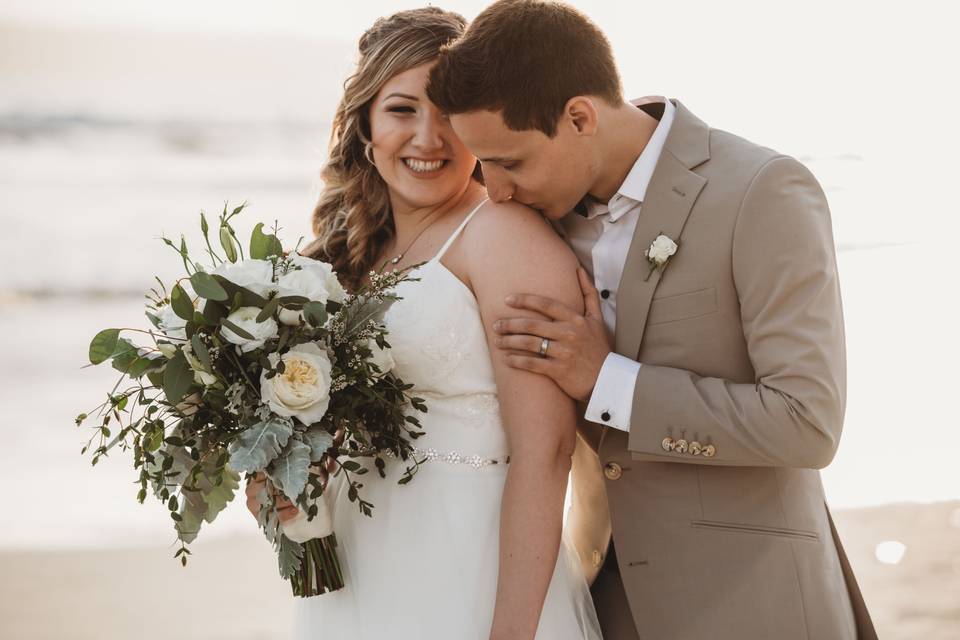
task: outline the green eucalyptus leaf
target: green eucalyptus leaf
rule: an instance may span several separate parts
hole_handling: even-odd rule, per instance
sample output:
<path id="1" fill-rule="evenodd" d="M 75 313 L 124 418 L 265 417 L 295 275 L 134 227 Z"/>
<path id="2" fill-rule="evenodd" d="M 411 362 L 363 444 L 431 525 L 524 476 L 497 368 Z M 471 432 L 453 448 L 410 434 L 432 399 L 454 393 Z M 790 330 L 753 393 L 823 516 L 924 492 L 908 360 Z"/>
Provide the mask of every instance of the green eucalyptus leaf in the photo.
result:
<path id="1" fill-rule="evenodd" d="M 160 369 L 166 361 L 161 354 L 150 354 L 140 355 L 137 347 L 125 338 L 120 338 L 112 360 L 112 367 L 132 378 L 139 378 L 151 369 Z"/>
<path id="2" fill-rule="evenodd" d="M 280 299 L 274 296 L 263 308 L 256 318 L 256 322 L 262 322 L 271 317 L 276 310 L 280 303 Z"/>
<path id="3" fill-rule="evenodd" d="M 99 364 L 110 358 L 116 349 L 120 333 L 120 329 L 106 329 L 98 333 L 91 342 L 89 349 L 89 359 L 92 364 Z"/>
<path id="4" fill-rule="evenodd" d="M 221 324 L 225 327 L 229 329 L 237 335 L 248 340 L 253 340 L 256 338 L 251 334 L 234 323 L 225 318 L 221 319 Z"/>
<path id="5" fill-rule="evenodd" d="M 164 393 L 168 402 L 175 405 L 181 401 L 192 383 L 194 378 L 193 373 L 182 351 L 178 349 L 175 355 L 167 363 L 164 371 L 163 382 L 163 387 Z"/>
<path id="6" fill-rule="evenodd" d="M 326 322 L 328 316 L 325 305 L 319 302 L 310 302 L 305 304 L 303 309 L 306 320 L 314 327 L 322 327 Z"/>
<path id="7" fill-rule="evenodd" d="M 202 314 L 207 325 L 211 326 L 215 326 L 219 324 L 220 320 L 228 315 L 227 308 L 222 304 L 208 299 L 204 304 Z"/>
<path id="8" fill-rule="evenodd" d="M 177 283 L 171 291 L 171 305 L 176 315 L 185 320 L 189 321 L 193 319 L 194 307 L 191 299 L 184 289 Z"/>
<path id="9" fill-rule="evenodd" d="M 254 228 L 252 232 L 249 248 L 250 257 L 254 259 L 266 259 L 268 256 L 269 246 L 269 242 L 266 235 L 262 231 L 264 224 L 259 222 Z"/>
<path id="10" fill-rule="evenodd" d="M 191 344 L 193 352 L 203 365 L 206 371 L 211 372 L 213 371 L 212 364 L 208 350 L 198 334 L 194 334 L 191 340 Z"/>
<path id="11" fill-rule="evenodd" d="M 197 294 L 201 297 L 209 300 L 224 301 L 229 299 L 228 293 L 214 276 L 202 271 L 196 271 L 190 278 L 191 283 Z"/>
<path id="12" fill-rule="evenodd" d="M 154 314 L 148 311 L 144 313 L 148 318 L 153 326 L 160 331 L 160 321 L 158 317 Z"/>
<path id="13" fill-rule="evenodd" d="M 263 233 L 263 223 L 258 223 L 252 232 L 250 244 L 250 257 L 256 259 L 266 259 L 272 256 L 282 256 L 283 252 L 281 243 L 275 235 L 268 235 Z"/>

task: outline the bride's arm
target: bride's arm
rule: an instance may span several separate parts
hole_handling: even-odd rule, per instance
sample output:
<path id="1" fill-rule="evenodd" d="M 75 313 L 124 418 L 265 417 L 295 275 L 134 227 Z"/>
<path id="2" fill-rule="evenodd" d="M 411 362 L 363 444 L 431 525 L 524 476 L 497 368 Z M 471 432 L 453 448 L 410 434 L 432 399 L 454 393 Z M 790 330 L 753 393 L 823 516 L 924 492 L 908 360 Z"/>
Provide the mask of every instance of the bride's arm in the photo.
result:
<path id="1" fill-rule="evenodd" d="M 499 574 L 491 640 L 534 638 L 543 604 L 558 559 L 566 488 L 576 436 L 575 403 L 548 378 L 507 366 L 504 359 L 507 353 L 497 348 L 493 322 L 517 312 L 504 303 L 510 293 L 536 293 L 562 301 L 582 314 L 582 299 L 576 273 L 578 263 L 570 250 L 538 214 L 516 204 L 500 204 L 481 212 L 466 229 L 471 238 L 462 244 L 470 281 L 480 306 L 492 357 L 504 425 L 509 442 L 511 458 L 502 500 L 501 516 Z"/>

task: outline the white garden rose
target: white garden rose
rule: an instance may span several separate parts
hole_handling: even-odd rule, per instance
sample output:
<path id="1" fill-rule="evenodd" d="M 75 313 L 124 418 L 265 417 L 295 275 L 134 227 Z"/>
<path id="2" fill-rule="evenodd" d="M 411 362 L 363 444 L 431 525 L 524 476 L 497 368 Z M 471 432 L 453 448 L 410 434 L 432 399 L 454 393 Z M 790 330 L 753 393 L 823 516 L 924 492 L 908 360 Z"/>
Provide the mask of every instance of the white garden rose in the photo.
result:
<path id="1" fill-rule="evenodd" d="M 390 348 L 382 348 L 372 339 L 368 341 L 366 346 L 371 350 L 371 357 L 367 360 L 378 367 L 382 375 L 386 374 L 394 368 L 396 364 Z"/>
<path id="2" fill-rule="evenodd" d="M 205 386 L 210 386 L 217 382 L 217 377 L 205 369 L 202 363 L 193 352 L 192 343 L 188 342 L 182 346 L 182 350 L 190 368 L 194 371 L 194 379 L 196 383 Z"/>
<path id="3" fill-rule="evenodd" d="M 306 297 L 313 301 L 325 303 L 329 300 L 340 303 L 344 301 L 347 294 L 337 278 L 332 266 L 328 263 L 305 257 L 292 252 L 287 258 L 289 262 L 300 268 L 289 272 L 278 279 L 278 284 L 279 295 L 297 295 Z"/>
<path id="4" fill-rule="evenodd" d="M 251 291 L 265 298 L 277 288 L 273 280 L 273 266 L 271 261 L 256 259 L 248 259 L 236 263 L 224 262 L 217 266 L 212 273 L 223 277 L 235 284 Z"/>
<path id="5" fill-rule="evenodd" d="M 659 235 L 654 241 L 646 253 L 649 260 L 659 265 L 666 263 L 668 259 L 677 252 L 678 246 L 672 239 L 664 235 Z"/>
<path id="6" fill-rule="evenodd" d="M 307 426 L 322 419 L 329 407 L 332 367 L 330 360 L 326 352 L 315 343 L 310 342 L 297 345 L 281 356 L 285 367 L 284 372 L 268 379 L 265 370 L 261 376 L 261 391 L 262 401 L 277 415 L 297 418 Z M 273 352 L 269 357 L 272 366 L 276 366 L 281 357 Z"/>
<path id="7" fill-rule="evenodd" d="M 281 323 L 288 326 L 297 326 L 301 324 L 304 318 L 303 311 L 299 311 L 288 309 L 281 307 L 278 314 Z"/>
<path id="8" fill-rule="evenodd" d="M 170 304 L 165 304 L 157 310 L 156 315 L 159 321 L 159 330 L 166 336 L 177 339 L 186 340 L 186 333 L 185 329 L 187 321 L 177 315 Z"/>
<path id="9" fill-rule="evenodd" d="M 159 351 L 168 359 L 172 359 L 176 354 L 177 348 L 174 344 L 167 342 L 161 342 L 157 344 L 157 346 Z"/>
<path id="10" fill-rule="evenodd" d="M 262 310 L 257 307 L 241 307 L 227 317 L 230 322 L 236 325 L 254 337 L 252 340 L 238 335 L 225 326 L 221 329 L 223 337 L 230 342 L 239 346 L 244 353 L 262 347 L 267 340 L 278 336 L 279 330 L 277 322 L 270 316 L 262 322 L 257 322 L 256 318 Z"/>

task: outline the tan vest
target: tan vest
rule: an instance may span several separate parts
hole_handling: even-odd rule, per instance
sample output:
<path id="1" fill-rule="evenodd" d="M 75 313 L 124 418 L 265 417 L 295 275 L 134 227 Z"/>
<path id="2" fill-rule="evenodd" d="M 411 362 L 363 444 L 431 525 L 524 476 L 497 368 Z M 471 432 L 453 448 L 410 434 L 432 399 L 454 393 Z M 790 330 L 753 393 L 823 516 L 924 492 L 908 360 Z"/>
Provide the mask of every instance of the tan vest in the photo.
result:
<path id="1" fill-rule="evenodd" d="M 805 640 L 871 638 L 877 637 L 829 516 L 819 472 L 834 457 L 842 428 L 845 400 L 845 349 L 842 310 L 829 210 L 822 190 L 810 172 L 797 161 L 709 127 L 676 101 L 677 113 L 649 187 L 617 294 L 616 352 L 642 362 L 634 397 L 630 432 L 582 423 L 573 472 L 572 504 L 568 526 L 591 582 L 604 560 L 611 534 L 631 612 L 641 637 L 661 640 L 734 639 Z M 660 233 L 676 241 L 680 246 L 663 271 L 651 270 L 644 252 Z"/>

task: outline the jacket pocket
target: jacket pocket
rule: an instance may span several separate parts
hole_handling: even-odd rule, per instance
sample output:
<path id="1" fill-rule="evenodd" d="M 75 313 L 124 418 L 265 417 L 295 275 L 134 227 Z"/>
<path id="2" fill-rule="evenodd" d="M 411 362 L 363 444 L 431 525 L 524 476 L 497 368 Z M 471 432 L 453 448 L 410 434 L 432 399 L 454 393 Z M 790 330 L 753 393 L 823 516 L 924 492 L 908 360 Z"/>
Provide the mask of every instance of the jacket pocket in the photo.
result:
<path id="1" fill-rule="evenodd" d="M 716 287 L 711 287 L 700 290 L 652 299 L 647 325 L 649 326 L 690 319 L 711 314 L 718 310 Z"/>
<path id="2" fill-rule="evenodd" d="M 762 526 L 737 523 L 732 523 L 713 521 L 699 520 L 690 522 L 693 528 L 713 531 L 765 535 L 814 541 L 820 541 L 820 535 L 814 531 Z"/>

